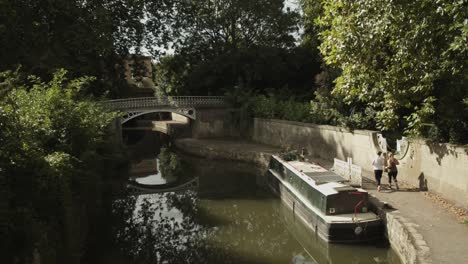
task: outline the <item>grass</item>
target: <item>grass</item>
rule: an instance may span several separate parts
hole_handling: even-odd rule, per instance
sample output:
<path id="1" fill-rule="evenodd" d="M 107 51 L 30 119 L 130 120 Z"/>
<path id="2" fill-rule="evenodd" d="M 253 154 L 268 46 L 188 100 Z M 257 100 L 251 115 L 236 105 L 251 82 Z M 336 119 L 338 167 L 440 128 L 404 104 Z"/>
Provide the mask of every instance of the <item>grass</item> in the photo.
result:
<path id="1" fill-rule="evenodd" d="M 468 220 L 466 220 L 462 223 L 464 223 L 464 225 L 468 227 Z"/>

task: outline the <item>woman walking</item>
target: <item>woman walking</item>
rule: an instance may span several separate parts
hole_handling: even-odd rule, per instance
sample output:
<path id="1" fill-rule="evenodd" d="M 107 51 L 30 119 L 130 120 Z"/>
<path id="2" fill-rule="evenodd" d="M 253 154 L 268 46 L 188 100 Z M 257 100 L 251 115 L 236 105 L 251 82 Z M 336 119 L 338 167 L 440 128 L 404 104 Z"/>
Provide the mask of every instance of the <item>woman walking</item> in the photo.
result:
<path id="1" fill-rule="evenodd" d="M 390 190 L 392 187 L 392 177 L 394 181 L 396 186 L 396 189 L 399 190 L 399 188 L 397 178 L 398 172 L 397 165 L 399 165 L 399 161 L 394 157 L 393 153 L 390 152 L 389 155 L 388 165 L 387 165 L 389 182 Z"/>
<path id="2" fill-rule="evenodd" d="M 380 191 L 381 189 L 381 180 L 383 172 L 384 164 L 384 160 L 381 156 L 382 152 L 378 150 L 376 158 L 373 160 L 372 164 L 374 171 L 374 175 L 376 180 L 377 186 L 377 190 Z"/>

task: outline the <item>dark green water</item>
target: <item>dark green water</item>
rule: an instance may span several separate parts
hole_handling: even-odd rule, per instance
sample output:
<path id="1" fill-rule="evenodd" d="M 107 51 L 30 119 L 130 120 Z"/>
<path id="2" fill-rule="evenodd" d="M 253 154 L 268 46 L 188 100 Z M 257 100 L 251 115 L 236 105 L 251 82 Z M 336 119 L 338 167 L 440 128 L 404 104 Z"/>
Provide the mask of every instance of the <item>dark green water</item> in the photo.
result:
<path id="1" fill-rule="evenodd" d="M 329 244 L 321 240 L 299 220 L 294 218 L 291 211 L 283 205 L 279 199 L 257 184 L 261 177 L 255 169 L 249 166 L 231 162 L 224 162 L 192 158 L 184 158 L 192 164 L 190 173 L 199 177 L 200 185 L 198 191 L 179 194 L 174 193 L 142 195 L 137 197 L 135 201 L 136 208 L 133 212 L 133 217 L 140 231 L 133 239 L 133 248 L 128 252 L 133 252 L 133 262 L 144 263 L 396 263 L 400 263 L 395 253 L 383 242 L 367 245 L 337 245 Z"/>

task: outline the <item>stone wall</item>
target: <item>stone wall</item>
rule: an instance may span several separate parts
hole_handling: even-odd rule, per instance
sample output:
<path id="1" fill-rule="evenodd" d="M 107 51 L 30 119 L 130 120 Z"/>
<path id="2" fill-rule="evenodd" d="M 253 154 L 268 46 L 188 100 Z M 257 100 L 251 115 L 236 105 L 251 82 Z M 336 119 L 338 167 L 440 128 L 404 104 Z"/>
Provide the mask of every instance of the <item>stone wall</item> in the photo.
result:
<path id="1" fill-rule="evenodd" d="M 254 141 L 284 148 L 298 149 L 305 148 L 314 156 L 324 159 L 331 160 L 336 157 L 343 160 L 349 157 L 353 158 L 353 163 L 361 166 L 366 174 L 370 174 L 372 170 L 371 162 L 379 148 L 377 141 L 377 131 L 359 130 L 350 131 L 344 128 L 287 121 L 255 118 L 252 137 Z M 399 169 L 399 179 L 422 189 L 436 193 L 449 200 L 461 207 L 468 208 L 468 149 L 464 147 L 458 147 L 447 144 L 433 144 L 420 140 L 412 140 L 409 145 L 408 149 L 401 158 Z"/>
<path id="2" fill-rule="evenodd" d="M 460 206 L 468 209 L 468 148 L 449 144 L 436 144 L 421 140 L 411 140 L 408 150 L 400 160 L 399 173 L 399 178 L 423 190 L 428 190 L 436 193 Z"/>
<path id="3" fill-rule="evenodd" d="M 428 264 L 432 263 L 430 255 L 430 249 L 423 237 L 417 230 L 417 225 L 405 218 L 399 211 L 387 206 L 385 202 L 379 200 L 373 196 L 369 196 L 370 210 L 378 213 L 384 224 L 386 231 L 386 235 L 392 247 L 399 256 L 402 263 L 409 264 Z"/>
<path id="4" fill-rule="evenodd" d="M 306 148 L 310 155 L 320 158 L 330 160 L 334 158 L 345 160 L 349 157 L 353 158 L 353 162 L 361 167 L 365 170 L 372 171 L 371 162 L 379 148 L 376 142 L 377 132 L 364 130 L 356 130 L 352 132 L 342 128 L 324 125 L 317 125 L 305 123 L 277 120 L 256 118 L 254 121 L 253 140 L 261 143 L 293 149 L 297 149 Z"/>
<path id="5" fill-rule="evenodd" d="M 180 122 L 181 123 L 186 123 L 188 124 L 189 122 L 189 118 L 185 116 L 175 113 L 171 113 L 171 120 Z"/>
<path id="6" fill-rule="evenodd" d="M 211 138 L 234 137 L 240 137 L 240 114 L 239 110 L 233 109 L 223 109 L 225 108 L 215 109 L 211 108 L 209 109 L 197 108 L 196 113 L 196 119 L 192 121 L 192 138 Z"/>

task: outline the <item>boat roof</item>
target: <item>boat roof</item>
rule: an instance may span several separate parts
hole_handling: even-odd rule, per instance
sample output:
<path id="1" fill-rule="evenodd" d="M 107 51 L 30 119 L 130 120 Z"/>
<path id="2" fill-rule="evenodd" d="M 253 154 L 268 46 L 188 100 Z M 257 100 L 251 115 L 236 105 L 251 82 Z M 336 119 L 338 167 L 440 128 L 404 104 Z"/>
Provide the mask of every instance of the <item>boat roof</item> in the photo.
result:
<path id="1" fill-rule="evenodd" d="M 277 156 L 273 156 L 278 160 L 287 166 L 308 183 L 314 186 L 317 190 L 326 195 L 335 194 L 341 191 L 355 191 L 366 192 L 362 189 L 353 187 L 343 183 L 347 181 L 346 179 L 339 175 L 331 171 L 327 170 L 319 165 L 314 163 L 303 161 L 296 160 L 292 161 L 286 161 L 282 159 Z"/>

